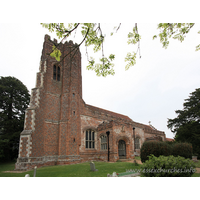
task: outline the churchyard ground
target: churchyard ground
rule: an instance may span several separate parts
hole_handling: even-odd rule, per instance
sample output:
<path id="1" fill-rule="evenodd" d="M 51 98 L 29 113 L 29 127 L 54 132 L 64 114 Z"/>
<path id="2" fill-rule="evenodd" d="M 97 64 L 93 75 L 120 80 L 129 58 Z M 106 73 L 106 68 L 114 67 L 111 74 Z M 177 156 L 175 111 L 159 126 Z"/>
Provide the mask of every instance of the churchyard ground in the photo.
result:
<path id="1" fill-rule="evenodd" d="M 108 162 L 96 162 L 95 160 L 95 166 L 98 171 L 94 172 L 93 173 L 90 169 L 90 162 L 81 163 L 77 164 L 67 165 L 51 166 L 38 168 L 37 170 L 36 177 L 107 177 L 107 173 L 112 174 L 113 172 L 120 173 L 126 172 L 126 170 L 129 170 L 140 169 L 141 164 L 137 165 L 133 164 L 133 160 L 132 162 L 114 162 L 116 163 Z M 26 177 L 24 176 L 29 173 L 30 177 L 33 177 L 34 170 L 27 171 L 23 172 L 14 172 L 14 162 L 10 162 L 8 163 L 0 163 L 0 177 Z M 197 171 L 192 177 L 200 177 L 200 161 L 199 159 L 197 163 L 195 163 Z M 136 158 L 137 162 L 140 163 L 140 157 Z"/>

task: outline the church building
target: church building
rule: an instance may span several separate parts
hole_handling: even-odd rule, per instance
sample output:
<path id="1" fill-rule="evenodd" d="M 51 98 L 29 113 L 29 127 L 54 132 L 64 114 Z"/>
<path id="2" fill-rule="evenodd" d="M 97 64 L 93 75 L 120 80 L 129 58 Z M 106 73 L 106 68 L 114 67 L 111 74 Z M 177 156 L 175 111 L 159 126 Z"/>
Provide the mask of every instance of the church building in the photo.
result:
<path id="1" fill-rule="evenodd" d="M 70 41 L 58 46 L 62 53 L 61 62 L 58 62 L 48 54 L 51 54 L 53 44 L 58 43 L 55 39 L 51 41 L 50 36 L 45 35 L 39 70 L 36 80 L 36 86 L 32 89 L 30 103 L 26 111 L 25 116 L 24 129 L 20 135 L 19 153 L 17 161 L 15 165 L 15 170 L 25 170 L 40 166 L 57 165 L 80 163 L 92 160 L 101 161 L 110 161 L 114 162 L 120 159 L 131 159 L 140 154 L 140 148 L 144 141 L 149 140 L 157 140 L 166 141 L 165 133 L 157 130 L 152 126 L 135 122 L 127 116 L 116 113 L 93 106 L 85 103 L 82 97 L 81 54 L 77 45 Z"/>

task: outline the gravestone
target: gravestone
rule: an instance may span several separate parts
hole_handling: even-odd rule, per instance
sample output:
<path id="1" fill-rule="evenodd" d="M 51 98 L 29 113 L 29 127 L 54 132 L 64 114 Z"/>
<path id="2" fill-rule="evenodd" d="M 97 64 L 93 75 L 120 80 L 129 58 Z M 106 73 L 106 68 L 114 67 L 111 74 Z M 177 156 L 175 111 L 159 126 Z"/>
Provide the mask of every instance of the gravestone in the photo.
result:
<path id="1" fill-rule="evenodd" d="M 98 171 L 98 169 L 95 169 L 95 164 L 92 162 L 90 162 L 90 165 L 91 171 Z"/>
<path id="2" fill-rule="evenodd" d="M 30 177 L 30 175 L 28 174 L 26 174 L 25 177 Z"/>
<path id="3" fill-rule="evenodd" d="M 107 174 L 107 177 L 118 177 L 116 172 L 112 172 L 114 173 L 110 175 L 111 174 Z"/>
<path id="4" fill-rule="evenodd" d="M 107 177 L 111 177 L 111 175 L 109 174 L 107 174 Z"/>
<path id="5" fill-rule="evenodd" d="M 198 162 L 197 157 L 198 156 L 192 156 L 192 161 L 197 162 Z"/>
<path id="6" fill-rule="evenodd" d="M 36 177 L 37 166 L 35 166 L 34 169 L 34 173 L 33 177 Z"/>
<path id="7" fill-rule="evenodd" d="M 118 177 L 116 173 L 117 172 L 113 172 L 112 177 Z"/>

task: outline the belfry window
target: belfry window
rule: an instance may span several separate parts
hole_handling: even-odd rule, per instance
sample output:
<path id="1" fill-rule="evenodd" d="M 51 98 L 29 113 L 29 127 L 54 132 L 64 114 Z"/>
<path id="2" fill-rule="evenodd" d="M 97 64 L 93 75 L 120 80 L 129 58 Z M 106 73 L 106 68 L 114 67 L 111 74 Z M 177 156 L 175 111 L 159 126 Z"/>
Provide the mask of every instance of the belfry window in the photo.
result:
<path id="1" fill-rule="evenodd" d="M 86 130 L 85 134 L 86 133 L 85 140 L 86 144 L 85 142 L 85 148 L 90 149 L 94 149 L 95 147 L 95 132 L 92 130 Z"/>
<path id="2" fill-rule="evenodd" d="M 55 65 L 53 67 L 53 79 L 59 81 L 60 81 L 60 67 Z"/>
<path id="3" fill-rule="evenodd" d="M 101 136 L 101 150 L 107 150 L 107 137 L 108 136 L 105 135 Z"/>
<path id="4" fill-rule="evenodd" d="M 57 70 L 57 81 L 60 81 L 60 67 L 58 67 Z"/>
<path id="5" fill-rule="evenodd" d="M 135 149 L 140 149 L 140 140 L 141 139 L 137 138 L 135 140 Z"/>

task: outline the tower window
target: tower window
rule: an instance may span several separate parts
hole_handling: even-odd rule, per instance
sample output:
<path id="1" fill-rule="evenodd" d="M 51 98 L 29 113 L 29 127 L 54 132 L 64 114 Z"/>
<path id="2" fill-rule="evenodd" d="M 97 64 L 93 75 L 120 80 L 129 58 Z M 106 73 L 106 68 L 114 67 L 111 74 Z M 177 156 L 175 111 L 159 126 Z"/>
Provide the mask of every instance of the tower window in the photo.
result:
<path id="1" fill-rule="evenodd" d="M 53 79 L 59 81 L 60 81 L 60 67 L 55 65 L 53 67 Z"/>
<path id="2" fill-rule="evenodd" d="M 58 67 L 57 70 L 57 81 L 60 81 L 60 67 Z"/>
<path id="3" fill-rule="evenodd" d="M 56 80 L 56 66 L 54 64 L 53 69 L 53 79 Z"/>

